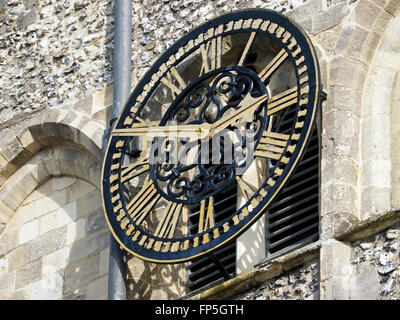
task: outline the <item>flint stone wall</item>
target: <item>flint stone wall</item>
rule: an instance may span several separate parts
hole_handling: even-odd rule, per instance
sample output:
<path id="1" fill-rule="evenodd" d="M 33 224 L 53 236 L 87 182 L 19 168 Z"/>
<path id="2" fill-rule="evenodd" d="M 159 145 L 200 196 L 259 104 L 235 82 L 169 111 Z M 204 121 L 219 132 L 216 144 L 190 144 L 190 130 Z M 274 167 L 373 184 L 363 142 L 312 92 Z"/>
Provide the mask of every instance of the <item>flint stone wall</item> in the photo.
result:
<path id="1" fill-rule="evenodd" d="M 382 300 L 396 300 L 400 299 L 400 224 L 397 224 L 371 237 L 352 243 L 352 264 L 356 271 L 355 274 L 358 274 L 357 280 L 359 286 L 365 289 L 368 288 L 365 292 L 358 290 L 352 293 L 352 299 L 360 299 L 364 298 Z"/>
<path id="2" fill-rule="evenodd" d="M 29 115 L 41 109 L 52 108 L 65 108 L 112 84 L 113 12 L 113 1 L 109 0 L 32 0 L 0 0 L 0 126 L 4 127 L 22 115 Z M 133 15 L 132 59 L 133 85 L 146 72 L 157 57 L 180 37 L 202 23 L 224 13 L 247 8 L 267 8 L 287 13 L 311 31 L 319 31 L 346 14 L 347 1 L 334 0 L 237 0 L 233 1 L 221 0 L 142 0 L 133 2 Z M 325 21 L 326 15 L 315 15 L 328 9 L 329 21 Z M 316 16 L 315 27 L 311 15 Z"/>

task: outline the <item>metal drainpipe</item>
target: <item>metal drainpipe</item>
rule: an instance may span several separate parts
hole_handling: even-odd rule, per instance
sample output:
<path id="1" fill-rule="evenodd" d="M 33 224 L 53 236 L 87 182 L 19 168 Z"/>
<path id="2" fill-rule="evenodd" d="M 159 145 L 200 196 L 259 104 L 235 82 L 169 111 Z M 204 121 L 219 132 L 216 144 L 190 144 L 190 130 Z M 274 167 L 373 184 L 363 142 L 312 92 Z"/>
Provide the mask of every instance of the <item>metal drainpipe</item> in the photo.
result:
<path id="1" fill-rule="evenodd" d="M 118 117 L 130 94 L 131 88 L 131 50 L 132 28 L 132 0 L 116 0 L 114 6 L 114 41 L 113 64 L 113 95 L 112 118 L 110 125 L 105 134 L 104 141 L 106 147 L 110 134 L 111 128 L 115 125 L 115 121 Z M 125 252 L 110 233 L 110 249 L 109 264 L 108 287 L 108 300 L 126 300 L 126 259 Z"/>

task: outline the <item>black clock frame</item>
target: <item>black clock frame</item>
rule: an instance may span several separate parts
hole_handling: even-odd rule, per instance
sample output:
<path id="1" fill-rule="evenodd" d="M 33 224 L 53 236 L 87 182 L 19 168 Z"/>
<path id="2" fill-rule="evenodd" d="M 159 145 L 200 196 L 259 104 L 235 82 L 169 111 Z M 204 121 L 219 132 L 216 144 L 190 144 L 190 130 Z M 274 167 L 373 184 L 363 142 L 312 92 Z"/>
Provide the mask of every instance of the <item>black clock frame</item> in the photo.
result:
<path id="1" fill-rule="evenodd" d="M 130 110 L 144 89 L 145 85 L 151 81 L 152 77 L 167 60 L 190 41 L 211 28 L 234 21 L 250 19 L 259 19 L 268 20 L 287 30 L 297 42 L 305 58 L 305 63 L 307 67 L 309 90 L 308 97 L 307 112 L 303 120 L 305 130 L 301 130 L 300 137 L 297 141 L 297 145 L 283 171 L 274 185 L 269 188 L 268 192 L 253 211 L 236 224 L 232 222 L 231 218 L 240 213 L 242 208 L 238 209 L 232 216 L 223 221 L 216 224 L 213 229 L 222 228 L 224 223 L 229 222 L 229 230 L 219 234 L 218 238 L 191 248 L 174 252 L 165 252 L 148 249 L 132 240 L 121 227 L 113 210 L 112 199 L 113 195 L 110 191 L 111 184 L 109 177 L 113 163 L 112 154 L 109 150 L 114 150 L 118 139 L 116 136 L 110 138 L 103 166 L 102 188 L 103 202 L 108 224 L 112 233 L 118 242 L 128 251 L 139 257 L 152 262 L 161 263 L 176 263 L 185 262 L 208 253 L 235 239 L 252 225 L 263 213 L 282 187 L 297 164 L 309 136 L 317 108 L 320 104 L 320 92 L 321 88 L 318 62 L 314 48 L 308 36 L 295 22 L 281 14 L 267 9 L 252 9 L 230 13 L 219 17 L 200 26 L 184 36 L 179 40 L 160 57 L 143 77 L 132 93 L 116 123 L 115 128 L 124 128 L 124 119 L 132 114 Z M 259 29 L 248 28 L 244 29 L 232 30 L 222 34 L 226 35 L 245 31 L 262 33 L 280 44 L 287 52 L 296 70 L 297 86 L 300 87 L 299 80 L 298 67 L 287 46 L 275 35 Z M 206 233 L 210 234 L 211 230 L 207 230 L 202 233 L 177 239 L 169 239 L 173 242 L 191 240 L 195 237 L 201 238 Z M 146 99 L 141 102 L 141 109 L 145 106 L 148 99 L 160 82 L 159 78 L 147 93 Z M 190 52 L 186 52 L 177 59 L 177 64 L 201 46 L 199 44 L 194 46 Z M 161 241 L 166 239 L 157 238 L 141 229 L 142 234 L 157 241 Z M 268 179 L 267 178 L 260 188 L 247 203 L 251 201 L 259 195 L 259 191 L 265 187 Z M 292 134 L 297 129 L 293 125 Z M 297 112 L 293 124 L 297 121 Z M 121 198 L 124 208 L 126 203 Z M 278 160 L 276 166 L 280 165 Z"/>

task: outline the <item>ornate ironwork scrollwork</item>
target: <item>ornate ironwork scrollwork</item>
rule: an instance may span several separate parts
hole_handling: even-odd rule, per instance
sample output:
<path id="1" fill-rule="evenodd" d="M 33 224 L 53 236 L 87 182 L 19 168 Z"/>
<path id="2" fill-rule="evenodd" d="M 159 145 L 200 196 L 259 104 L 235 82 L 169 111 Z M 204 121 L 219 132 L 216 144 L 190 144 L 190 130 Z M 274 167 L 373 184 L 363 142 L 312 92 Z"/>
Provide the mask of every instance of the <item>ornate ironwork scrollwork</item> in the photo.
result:
<path id="1" fill-rule="evenodd" d="M 152 145 L 150 175 L 159 192 L 169 200 L 186 203 L 196 202 L 219 192 L 235 179 L 235 172 L 237 168 L 245 166 L 246 162 L 231 156 L 234 150 L 240 149 L 242 153 L 252 155 L 252 153 L 243 151 L 249 148 L 249 140 L 257 141 L 266 125 L 266 112 L 261 108 L 254 116 L 253 122 L 245 124 L 244 128 L 234 127 L 227 131 L 217 134 L 212 141 L 192 141 L 188 142 L 183 139 L 175 139 L 166 137 L 155 139 Z M 185 90 L 171 106 L 162 119 L 159 125 L 215 123 L 230 112 L 234 112 L 246 95 L 250 93 L 254 98 L 266 93 L 265 88 L 256 73 L 246 68 L 235 67 L 229 67 L 215 70 L 200 78 Z M 188 154 L 195 148 L 199 149 L 192 162 L 188 163 Z M 230 160 L 225 156 L 229 143 Z M 203 158 L 208 153 L 208 160 Z"/>

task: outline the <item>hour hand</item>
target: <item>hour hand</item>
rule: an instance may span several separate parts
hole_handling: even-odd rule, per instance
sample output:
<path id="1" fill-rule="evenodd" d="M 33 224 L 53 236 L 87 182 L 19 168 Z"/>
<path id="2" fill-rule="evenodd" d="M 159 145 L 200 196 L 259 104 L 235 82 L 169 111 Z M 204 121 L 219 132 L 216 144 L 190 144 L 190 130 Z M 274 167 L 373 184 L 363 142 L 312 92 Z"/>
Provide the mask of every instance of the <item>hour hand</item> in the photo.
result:
<path id="1" fill-rule="evenodd" d="M 116 136 L 139 136 L 153 138 L 157 137 L 180 138 L 193 138 L 202 139 L 206 137 L 209 133 L 210 125 L 206 124 L 197 125 L 191 124 L 193 125 L 181 125 L 159 126 L 140 126 L 132 128 L 116 129 L 112 130 L 111 135 Z"/>
<path id="2" fill-rule="evenodd" d="M 240 101 L 239 108 L 236 112 L 215 122 L 211 127 L 210 135 L 217 133 L 221 131 L 231 125 L 235 125 L 239 120 L 242 122 L 252 122 L 254 113 L 260 105 L 268 99 L 268 94 L 259 97 L 253 98 L 249 92 L 241 102 Z"/>

